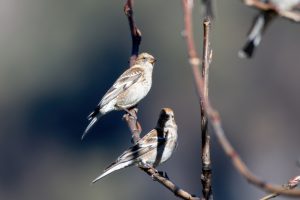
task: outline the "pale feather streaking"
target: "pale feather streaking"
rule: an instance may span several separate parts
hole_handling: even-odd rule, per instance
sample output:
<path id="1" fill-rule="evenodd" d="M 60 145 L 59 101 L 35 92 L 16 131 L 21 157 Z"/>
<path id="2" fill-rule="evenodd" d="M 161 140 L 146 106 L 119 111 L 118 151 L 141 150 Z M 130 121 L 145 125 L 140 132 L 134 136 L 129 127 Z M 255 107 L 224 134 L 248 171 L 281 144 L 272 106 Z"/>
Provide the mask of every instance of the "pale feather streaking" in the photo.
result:
<path id="1" fill-rule="evenodd" d="M 100 117 L 112 111 L 117 110 L 123 110 L 127 111 L 127 109 L 132 107 L 138 104 L 148 93 L 152 85 L 152 77 L 153 67 L 156 60 L 153 56 L 147 53 L 140 53 L 137 58 L 135 64 L 125 71 L 115 82 L 112 87 L 108 90 L 92 113 L 88 117 L 89 123 L 82 136 L 82 140 L 90 129 L 96 122 Z"/>
<path id="2" fill-rule="evenodd" d="M 141 167 L 155 167 L 164 162 L 170 158 L 177 145 L 177 126 L 174 117 L 174 113 L 172 109 L 168 108 L 163 108 L 160 113 L 158 121 L 156 127 L 148 133 L 142 138 L 133 146 L 128 149 L 114 162 L 110 166 L 105 169 L 103 173 L 94 180 L 93 183 L 97 182 L 99 180 L 105 176 L 117 170 L 131 166 L 135 165 Z"/>

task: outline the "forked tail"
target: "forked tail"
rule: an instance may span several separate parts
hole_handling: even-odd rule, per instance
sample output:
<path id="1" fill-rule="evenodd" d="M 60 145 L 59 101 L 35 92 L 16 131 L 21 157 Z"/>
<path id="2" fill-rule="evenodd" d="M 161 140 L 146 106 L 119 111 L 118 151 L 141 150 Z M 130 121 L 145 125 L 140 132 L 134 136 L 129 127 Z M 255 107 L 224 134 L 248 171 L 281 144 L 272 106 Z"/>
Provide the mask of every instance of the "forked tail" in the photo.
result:
<path id="1" fill-rule="evenodd" d="M 85 130 L 81 138 L 82 141 L 88 132 L 97 121 L 102 115 L 100 111 L 98 105 L 93 112 L 87 117 L 90 122 L 86 129 Z"/>

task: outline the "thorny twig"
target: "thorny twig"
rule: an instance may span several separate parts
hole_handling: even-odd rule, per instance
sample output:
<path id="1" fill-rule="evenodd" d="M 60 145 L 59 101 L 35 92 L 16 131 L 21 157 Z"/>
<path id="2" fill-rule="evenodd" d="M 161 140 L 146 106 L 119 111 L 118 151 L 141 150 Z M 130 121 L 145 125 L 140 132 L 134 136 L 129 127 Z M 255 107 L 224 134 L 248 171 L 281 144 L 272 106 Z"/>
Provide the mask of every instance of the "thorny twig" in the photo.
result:
<path id="1" fill-rule="evenodd" d="M 127 0 L 125 5 L 124 7 L 124 11 L 128 19 L 131 33 L 132 41 L 132 50 L 130 60 L 130 66 L 134 65 L 137 56 L 139 51 L 139 47 L 141 40 L 141 33 L 139 29 L 137 27 L 134 20 L 133 15 L 133 10 L 132 8 L 133 4 L 133 0 Z M 164 186 L 172 192 L 177 196 L 183 199 L 188 200 L 200 200 L 200 198 L 195 196 L 180 188 L 167 177 L 162 176 L 156 169 L 152 168 L 144 168 L 140 167 L 140 169 L 147 173 L 150 176 L 155 180 Z M 129 109 L 131 113 L 132 114 L 125 114 L 123 117 L 127 123 L 130 130 L 133 136 L 133 142 L 135 143 L 140 139 L 140 135 L 141 131 L 142 131 L 141 126 L 137 120 L 137 113 L 138 111 L 136 107 Z"/>
<path id="2" fill-rule="evenodd" d="M 212 107 L 209 98 L 205 98 L 205 93 L 204 89 L 205 83 L 201 76 L 199 68 L 200 60 L 197 56 L 194 44 L 192 32 L 191 16 L 186 12 L 190 12 L 193 6 L 193 0 L 182 0 L 184 8 L 185 34 L 187 42 L 188 52 L 189 58 L 189 62 L 192 67 L 194 79 L 196 87 L 197 94 L 199 99 L 203 99 L 204 109 L 207 115 L 219 142 L 226 154 L 230 157 L 235 168 L 247 181 L 256 186 L 268 192 L 273 193 L 289 196 L 300 197 L 300 190 L 283 190 L 281 186 L 272 184 L 265 182 L 259 178 L 251 172 L 235 150 L 226 136 L 224 131 L 219 113 Z"/>

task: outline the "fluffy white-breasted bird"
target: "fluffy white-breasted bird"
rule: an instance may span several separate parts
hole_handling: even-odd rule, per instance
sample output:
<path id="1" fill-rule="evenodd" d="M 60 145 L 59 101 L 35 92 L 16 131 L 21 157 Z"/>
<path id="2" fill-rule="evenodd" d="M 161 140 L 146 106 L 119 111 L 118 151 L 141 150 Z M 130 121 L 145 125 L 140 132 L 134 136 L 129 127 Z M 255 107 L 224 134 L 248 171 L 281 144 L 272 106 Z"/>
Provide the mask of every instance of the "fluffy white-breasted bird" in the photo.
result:
<path id="1" fill-rule="evenodd" d="M 117 110 L 123 110 L 128 111 L 127 109 L 134 106 L 148 94 L 152 85 L 152 77 L 153 67 L 156 60 L 153 56 L 147 53 L 142 53 L 138 55 L 138 56 L 134 65 L 125 71 L 115 82 L 112 87 L 108 90 L 92 113 L 88 117 L 89 123 L 82 136 L 82 140 L 90 129 L 96 122 L 100 117 L 112 111 Z"/>

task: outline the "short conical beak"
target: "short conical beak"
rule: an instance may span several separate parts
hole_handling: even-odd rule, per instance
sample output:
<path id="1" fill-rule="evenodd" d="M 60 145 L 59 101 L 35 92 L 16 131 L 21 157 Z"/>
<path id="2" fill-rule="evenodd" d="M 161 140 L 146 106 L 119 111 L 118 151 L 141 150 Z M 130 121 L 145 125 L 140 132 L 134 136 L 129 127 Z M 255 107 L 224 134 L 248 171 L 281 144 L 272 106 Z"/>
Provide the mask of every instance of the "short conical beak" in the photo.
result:
<path id="1" fill-rule="evenodd" d="M 150 62 L 152 63 L 150 64 L 154 64 L 156 61 L 156 60 L 154 57 L 153 60 L 152 58 Z"/>

